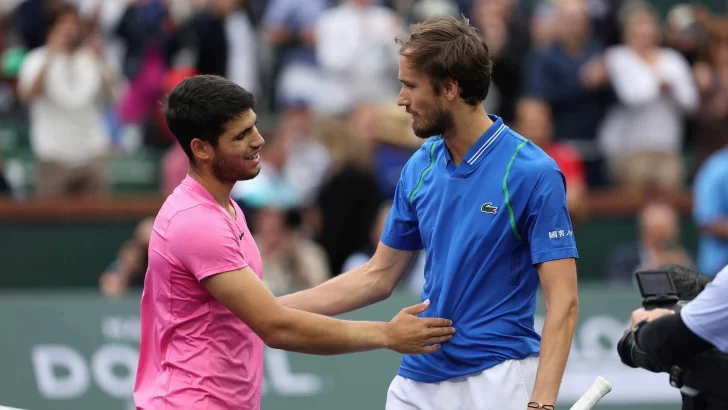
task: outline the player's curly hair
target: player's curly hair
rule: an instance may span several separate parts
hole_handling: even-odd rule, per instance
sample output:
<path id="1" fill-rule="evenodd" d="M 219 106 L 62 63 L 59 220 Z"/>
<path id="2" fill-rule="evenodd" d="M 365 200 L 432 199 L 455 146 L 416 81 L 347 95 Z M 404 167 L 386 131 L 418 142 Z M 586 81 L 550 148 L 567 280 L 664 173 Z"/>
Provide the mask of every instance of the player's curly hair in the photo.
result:
<path id="1" fill-rule="evenodd" d="M 457 82 L 460 90 L 460 96 L 467 104 L 474 106 L 484 101 L 487 96 L 491 81 L 493 65 L 487 46 L 477 29 L 469 24 L 469 20 L 465 18 L 442 17 L 424 21 L 413 25 L 408 34 L 397 37 L 395 41 L 400 45 L 400 55 L 407 57 L 414 68 L 430 77 L 435 92 L 439 94 L 443 80 L 449 78 Z"/>

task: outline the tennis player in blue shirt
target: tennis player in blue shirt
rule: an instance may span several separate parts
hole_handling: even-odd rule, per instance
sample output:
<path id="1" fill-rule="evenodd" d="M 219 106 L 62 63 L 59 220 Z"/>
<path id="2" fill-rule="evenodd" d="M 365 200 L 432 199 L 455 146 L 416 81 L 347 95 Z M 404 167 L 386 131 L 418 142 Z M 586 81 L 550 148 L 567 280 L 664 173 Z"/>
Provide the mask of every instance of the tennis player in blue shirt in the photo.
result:
<path id="1" fill-rule="evenodd" d="M 566 201 L 564 177 L 553 160 L 534 144 L 510 129 L 500 118 L 485 113 L 482 106 L 490 84 L 492 62 L 480 35 L 464 20 L 443 17 L 415 25 L 407 36 L 396 39 L 401 46 L 399 78 L 402 86 L 398 101 L 412 116 L 414 133 L 426 141 L 403 168 L 386 226 L 374 257 L 367 263 L 317 287 L 279 298 L 285 306 L 333 316 L 384 300 L 392 293 L 419 249 L 426 250 L 425 286 L 420 297 L 431 305 L 421 315 L 451 319 L 456 330 L 454 337 L 430 354 L 405 356 L 387 394 L 386 410 L 506 409 L 554 408 L 579 314 L 575 260 L 578 256 Z M 534 328 L 536 293 L 540 283 L 544 292 L 547 311 L 541 338 Z"/>

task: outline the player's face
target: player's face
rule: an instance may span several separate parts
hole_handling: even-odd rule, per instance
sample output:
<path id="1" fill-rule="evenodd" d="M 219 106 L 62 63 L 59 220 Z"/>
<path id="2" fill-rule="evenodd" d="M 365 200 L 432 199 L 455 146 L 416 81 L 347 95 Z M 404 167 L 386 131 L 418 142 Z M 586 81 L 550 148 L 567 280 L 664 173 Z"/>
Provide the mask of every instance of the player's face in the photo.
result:
<path id="1" fill-rule="evenodd" d="M 233 182 L 252 179 L 260 173 L 260 152 L 265 143 L 256 126 L 257 117 L 252 110 L 248 111 L 231 121 L 228 125 L 225 134 L 221 136 L 215 149 L 215 154 L 212 164 L 212 172 L 218 180 L 225 182 Z"/>
<path id="2" fill-rule="evenodd" d="M 442 135 L 453 127 L 453 117 L 451 112 L 445 108 L 444 97 L 435 91 L 431 79 L 412 68 L 408 62 L 407 57 L 400 56 L 399 77 L 402 87 L 398 99 L 398 105 L 404 107 L 411 116 L 413 129 L 416 136 L 425 139 L 437 135 Z"/>

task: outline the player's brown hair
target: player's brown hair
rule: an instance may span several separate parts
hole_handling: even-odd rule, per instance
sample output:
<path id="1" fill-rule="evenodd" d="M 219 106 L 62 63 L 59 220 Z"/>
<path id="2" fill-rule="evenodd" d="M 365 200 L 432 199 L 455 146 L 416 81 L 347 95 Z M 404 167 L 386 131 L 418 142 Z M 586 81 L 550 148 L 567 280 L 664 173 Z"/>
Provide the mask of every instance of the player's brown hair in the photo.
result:
<path id="1" fill-rule="evenodd" d="M 436 93 L 439 93 L 443 81 L 448 78 L 457 82 L 460 90 L 460 97 L 468 104 L 474 106 L 482 102 L 487 96 L 491 80 L 493 64 L 487 46 L 476 28 L 470 25 L 467 18 L 440 17 L 412 25 L 408 34 L 397 37 L 395 41 L 400 45 L 400 55 L 407 57 L 414 68 L 430 77 Z"/>

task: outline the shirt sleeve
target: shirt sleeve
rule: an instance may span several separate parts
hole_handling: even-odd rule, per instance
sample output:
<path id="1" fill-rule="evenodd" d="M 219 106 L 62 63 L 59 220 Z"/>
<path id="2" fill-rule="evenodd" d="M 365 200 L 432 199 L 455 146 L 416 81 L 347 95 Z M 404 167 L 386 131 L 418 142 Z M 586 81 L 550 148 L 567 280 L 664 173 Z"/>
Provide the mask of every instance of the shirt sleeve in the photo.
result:
<path id="1" fill-rule="evenodd" d="M 525 238 L 529 243 L 533 265 L 548 261 L 569 258 L 578 258 L 573 230 L 569 214 L 567 209 L 565 180 L 563 175 L 555 165 L 544 167 L 539 173 L 536 184 L 527 203 L 526 208 Z"/>
<path id="2" fill-rule="evenodd" d="M 380 239 L 382 243 L 392 248 L 409 251 L 419 250 L 423 248 L 419 227 L 419 223 L 415 212 L 405 191 L 404 185 L 401 177 L 396 189 L 392 207 L 389 213 L 385 227 Z"/>
<path id="3" fill-rule="evenodd" d="M 728 267 L 725 267 L 715 278 L 698 296 L 681 310 L 681 317 L 686 326 L 695 334 L 725 353 L 728 353 L 728 296 Z"/>
<path id="4" fill-rule="evenodd" d="M 183 268 L 191 273 L 200 281 L 212 275 L 241 269 L 248 266 L 248 261 L 241 249 L 240 240 L 236 235 L 232 226 L 223 217 L 202 212 L 197 208 L 193 208 L 175 216 L 170 222 L 167 232 L 167 245 L 169 256 L 181 264 Z"/>

